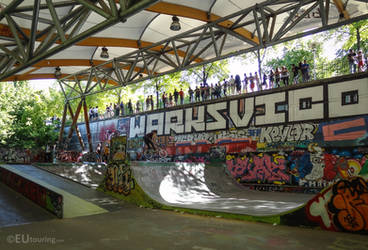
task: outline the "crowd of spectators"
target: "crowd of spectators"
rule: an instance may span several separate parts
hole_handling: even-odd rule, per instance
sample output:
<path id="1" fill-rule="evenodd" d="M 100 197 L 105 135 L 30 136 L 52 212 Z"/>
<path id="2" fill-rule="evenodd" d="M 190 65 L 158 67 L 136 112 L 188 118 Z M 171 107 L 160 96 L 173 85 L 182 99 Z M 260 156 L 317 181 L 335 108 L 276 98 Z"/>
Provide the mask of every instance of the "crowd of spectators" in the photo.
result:
<path id="1" fill-rule="evenodd" d="M 232 95 L 236 95 L 258 91 L 307 82 L 311 80 L 310 64 L 305 60 L 297 64 L 290 65 L 290 73 L 287 66 L 282 66 L 271 69 L 267 73 L 263 73 L 260 77 L 258 72 L 250 73 L 244 73 L 242 77 L 239 74 L 235 75 L 231 75 L 229 79 L 224 79 L 217 83 L 213 84 L 201 83 L 193 89 L 191 87 L 186 91 L 174 89 L 174 91 L 169 93 L 165 91 L 160 95 L 158 100 L 154 104 L 154 99 L 152 95 L 148 95 L 143 102 L 138 100 L 134 105 L 130 99 L 125 105 L 123 102 L 106 105 L 105 112 L 101 115 L 99 115 L 98 107 L 90 107 L 89 114 L 89 120 L 104 119 L 137 113 L 143 111 L 154 110 L 155 106 L 161 108 L 171 107 L 184 104 L 184 102 L 189 103 L 218 99 Z M 362 72 L 368 69 L 368 64 L 361 50 L 356 53 L 351 48 L 347 55 L 350 73 Z"/>

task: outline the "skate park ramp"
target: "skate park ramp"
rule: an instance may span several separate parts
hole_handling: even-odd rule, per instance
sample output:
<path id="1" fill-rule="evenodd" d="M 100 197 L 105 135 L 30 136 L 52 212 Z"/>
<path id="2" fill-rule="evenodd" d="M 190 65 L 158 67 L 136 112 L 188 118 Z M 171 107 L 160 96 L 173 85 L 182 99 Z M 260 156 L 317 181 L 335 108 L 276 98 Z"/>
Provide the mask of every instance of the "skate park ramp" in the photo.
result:
<path id="1" fill-rule="evenodd" d="M 176 163 L 144 162 L 132 162 L 133 175 L 138 183 L 149 196 L 156 201 L 169 206 L 196 209 L 211 211 L 258 216 L 268 216 L 281 214 L 295 209 L 303 205 L 316 195 L 311 194 L 269 192 L 250 190 L 242 186 L 227 174 L 225 166 L 221 164 L 215 165 L 200 163 Z"/>
<path id="2" fill-rule="evenodd" d="M 88 192 L 97 192 L 93 190 L 90 190 L 86 187 L 79 184 L 62 178 L 37 168 L 29 165 L 8 165 L 2 164 L 0 167 L 12 172 L 26 179 L 36 183 L 41 186 L 45 187 L 63 196 L 63 218 L 72 218 L 82 216 L 104 213 L 109 211 L 94 202 L 92 198 L 96 198 L 95 196 L 87 197 L 90 199 L 86 199 L 83 192 L 86 188 Z"/>

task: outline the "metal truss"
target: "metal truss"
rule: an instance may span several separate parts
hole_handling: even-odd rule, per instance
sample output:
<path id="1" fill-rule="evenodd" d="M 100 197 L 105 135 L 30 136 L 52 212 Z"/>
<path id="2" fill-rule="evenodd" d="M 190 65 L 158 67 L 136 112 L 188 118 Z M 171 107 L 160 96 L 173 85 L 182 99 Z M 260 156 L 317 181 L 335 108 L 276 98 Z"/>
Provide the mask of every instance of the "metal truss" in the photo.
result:
<path id="1" fill-rule="evenodd" d="M 368 14 L 353 18 L 349 18 L 330 24 L 330 0 L 307 0 L 301 1 L 281 0 L 279 1 L 269 1 L 253 6 L 186 32 L 132 52 L 83 71 L 73 74 L 58 80 L 64 92 L 66 99 L 70 100 L 135 83 L 222 59 L 256 50 L 311 34 L 316 33 L 360 20 L 368 18 Z M 294 30 L 303 19 L 317 15 L 320 21 L 313 30 L 298 32 Z M 229 52 L 229 47 L 235 39 L 244 44 L 247 48 Z M 253 38 L 259 39 L 248 39 L 238 33 L 239 29 L 251 30 Z M 283 18 L 283 24 L 276 30 L 275 21 L 279 18 Z M 224 24 L 230 20 L 234 20 L 228 28 Z M 178 53 L 183 51 L 187 52 L 184 57 Z M 156 47 L 163 48 L 157 52 Z M 201 57 L 206 60 L 195 60 Z M 343 12 L 339 17 L 344 17 Z M 139 66 L 139 70 L 133 70 Z"/>
<path id="2" fill-rule="evenodd" d="M 0 80 L 12 75 L 40 61 L 57 53 L 90 36 L 119 22 L 124 21 L 129 17 L 148 7 L 159 0 L 108 0 L 107 2 L 100 0 L 86 0 L 62 1 L 46 0 L 46 4 L 41 4 L 41 0 L 34 0 L 34 5 L 24 6 L 19 6 L 24 0 L 14 0 L 5 8 L 1 5 L 0 20 L 7 23 L 7 26 L 1 24 L 0 40 L 7 41 L 0 43 Z M 93 11 L 105 19 L 101 22 L 87 29 L 81 31 L 88 17 Z M 17 24 L 22 20 L 31 20 L 30 32 L 25 32 L 25 27 L 21 27 Z M 40 17 L 40 10 L 48 9 L 50 14 L 50 18 Z M 68 14 L 61 16 L 58 15 L 58 8 L 69 9 Z M 39 31 L 37 27 L 46 27 Z M 32 15 L 28 14 L 32 11 Z"/>

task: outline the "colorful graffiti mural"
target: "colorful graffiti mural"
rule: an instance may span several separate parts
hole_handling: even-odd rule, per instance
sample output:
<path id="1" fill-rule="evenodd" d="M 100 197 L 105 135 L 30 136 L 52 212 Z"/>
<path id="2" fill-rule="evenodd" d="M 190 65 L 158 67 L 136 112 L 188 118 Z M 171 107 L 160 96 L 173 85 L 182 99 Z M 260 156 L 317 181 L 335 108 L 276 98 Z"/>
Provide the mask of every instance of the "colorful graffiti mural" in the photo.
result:
<path id="1" fill-rule="evenodd" d="M 255 155 L 245 155 L 241 157 L 237 157 L 230 155 L 226 155 L 226 161 L 227 167 L 232 176 L 239 181 L 249 182 L 262 183 L 290 184 L 291 178 L 286 163 L 285 156 L 278 154 L 267 154 L 262 153 Z"/>
<path id="2" fill-rule="evenodd" d="M 202 162 L 225 161 L 229 171 L 239 181 L 246 183 L 285 185 L 322 189 L 340 180 L 355 176 L 366 167 L 368 151 L 368 107 L 366 78 L 352 80 L 348 82 L 322 83 L 304 87 L 294 86 L 290 89 L 252 95 L 242 95 L 229 99 L 220 99 L 205 103 L 196 103 L 188 106 L 169 108 L 118 119 L 92 122 L 91 127 L 94 144 L 107 142 L 115 135 L 127 135 L 127 155 L 133 160 L 143 160 L 143 136 L 157 129 L 159 141 L 167 153 L 167 161 Z M 359 96 L 359 103 L 342 104 L 342 96 L 352 90 L 357 91 Z M 303 108 L 300 102 L 307 99 L 312 101 L 308 109 Z M 85 129 L 81 128 L 81 134 L 85 133 Z"/>
<path id="3" fill-rule="evenodd" d="M 56 157 L 57 159 L 58 160 L 62 162 L 80 162 L 82 157 L 82 153 L 77 151 L 62 151 L 58 152 Z"/>
<path id="4" fill-rule="evenodd" d="M 131 191 L 135 188 L 135 182 L 132 176 L 132 172 L 128 164 L 126 151 L 127 145 L 127 136 L 119 136 L 111 138 L 110 146 L 111 150 L 110 151 L 106 174 L 105 185 L 106 189 L 115 192 L 126 195 L 129 195 Z"/>
<path id="5" fill-rule="evenodd" d="M 30 163 L 32 157 L 31 154 L 30 150 L 21 149 L 11 148 L 0 148 L 0 161 L 4 162 L 15 163 Z"/>
<path id="6" fill-rule="evenodd" d="M 63 199 L 62 195 L 56 193 L 34 182 L 29 180 L 6 169 L 0 167 L 0 181 L 37 204 L 50 212 L 54 214 L 59 218 L 63 218 L 63 208 L 62 210 L 63 203 Z"/>
<path id="7" fill-rule="evenodd" d="M 135 181 L 133 177 L 132 176 L 132 172 L 128 164 L 121 162 L 122 163 L 113 162 L 115 163 L 110 163 L 107 168 L 107 172 L 106 177 L 105 186 L 108 190 L 122 194 L 127 195 L 129 195 L 131 191 L 135 188 Z"/>
<path id="8" fill-rule="evenodd" d="M 368 233 L 368 182 L 361 177 L 355 177 L 348 180 L 341 180 L 339 181 L 323 192 L 319 194 L 307 204 L 306 209 L 307 215 L 310 220 L 318 223 L 323 228 L 328 230 L 337 231 Z"/>
<path id="9" fill-rule="evenodd" d="M 289 152 L 275 153 L 257 153 L 259 154 L 249 153 L 240 155 L 236 154 L 226 155 L 226 163 L 229 173 L 240 182 L 249 183 L 258 183 L 296 185 L 311 188 L 324 188 L 342 179 L 347 179 L 368 172 L 368 148 L 337 150 L 336 149 L 331 152 L 327 152 L 322 148 L 314 144 L 310 144 L 307 150 L 302 149 Z"/>

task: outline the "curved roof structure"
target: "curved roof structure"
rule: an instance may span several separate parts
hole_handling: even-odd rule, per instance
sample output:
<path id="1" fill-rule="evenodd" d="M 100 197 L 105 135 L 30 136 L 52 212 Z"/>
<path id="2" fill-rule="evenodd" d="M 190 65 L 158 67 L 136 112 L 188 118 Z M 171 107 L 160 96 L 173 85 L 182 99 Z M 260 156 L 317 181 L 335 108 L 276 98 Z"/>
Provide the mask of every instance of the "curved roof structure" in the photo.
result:
<path id="1" fill-rule="evenodd" d="M 14 80 L 47 79 L 55 78 L 55 68 L 60 66 L 62 79 L 105 81 L 117 85 L 124 85 L 138 80 L 172 72 L 277 43 L 358 20 L 367 18 L 368 8 L 366 1 L 360 0 L 305 0 L 301 1 L 285 0 L 203 0 L 199 1 L 195 0 L 92 0 L 1 0 L 0 25 L 0 80 L 5 81 Z M 173 15 L 178 17 L 181 29 L 177 31 L 170 30 Z M 103 46 L 108 49 L 109 58 L 100 57 Z"/>

